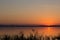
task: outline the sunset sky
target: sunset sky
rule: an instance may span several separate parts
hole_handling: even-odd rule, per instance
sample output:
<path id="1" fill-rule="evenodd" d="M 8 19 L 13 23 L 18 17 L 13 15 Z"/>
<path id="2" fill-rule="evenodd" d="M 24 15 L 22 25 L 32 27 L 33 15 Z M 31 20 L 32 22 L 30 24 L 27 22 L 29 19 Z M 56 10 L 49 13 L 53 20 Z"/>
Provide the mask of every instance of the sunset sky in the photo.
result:
<path id="1" fill-rule="evenodd" d="M 60 24 L 60 0 L 0 0 L 0 24 L 45 24 L 49 25 L 56 24 Z"/>

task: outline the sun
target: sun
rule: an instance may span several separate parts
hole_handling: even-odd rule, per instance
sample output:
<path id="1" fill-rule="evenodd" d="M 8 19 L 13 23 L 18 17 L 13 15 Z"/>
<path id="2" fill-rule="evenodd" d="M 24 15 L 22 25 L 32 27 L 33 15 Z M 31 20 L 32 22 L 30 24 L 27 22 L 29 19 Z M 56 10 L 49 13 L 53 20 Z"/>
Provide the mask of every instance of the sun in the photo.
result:
<path id="1" fill-rule="evenodd" d="M 55 22 L 53 18 L 45 18 L 41 20 L 41 23 L 44 25 L 48 25 L 49 26 L 54 24 L 54 22 Z"/>

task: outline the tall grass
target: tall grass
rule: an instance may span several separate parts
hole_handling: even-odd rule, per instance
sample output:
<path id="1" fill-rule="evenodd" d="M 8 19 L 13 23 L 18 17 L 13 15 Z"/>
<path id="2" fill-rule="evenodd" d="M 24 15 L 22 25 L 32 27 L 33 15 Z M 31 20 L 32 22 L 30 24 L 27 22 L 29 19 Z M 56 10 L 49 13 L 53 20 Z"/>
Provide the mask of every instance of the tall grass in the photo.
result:
<path id="1" fill-rule="evenodd" d="M 25 37 L 23 32 L 20 32 L 20 35 L 13 35 L 15 36 L 5 35 L 1 37 L 0 35 L 0 40 L 60 40 L 60 35 L 52 37 L 46 36 L 45 37 L 41 35 L 42 36 L 37 35 L 37 33 L 33 35 L 33 34 L 30 33 L 30 36 Z M 34 30 L 31 31 L 34 33 Z"/>

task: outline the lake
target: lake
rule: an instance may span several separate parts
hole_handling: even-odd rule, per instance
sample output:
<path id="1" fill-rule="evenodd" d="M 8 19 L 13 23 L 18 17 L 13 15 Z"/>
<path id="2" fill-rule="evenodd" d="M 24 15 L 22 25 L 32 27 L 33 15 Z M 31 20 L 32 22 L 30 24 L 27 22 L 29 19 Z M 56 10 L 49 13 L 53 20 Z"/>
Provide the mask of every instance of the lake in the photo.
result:
<path id="1" fill-rule="evenodd" d="M 28 34 L 33 33 L 31 34 L 36 33 L 39 35 L 46 35 L 51 36 L 60 34 L 60 27 L 1 27 L 0 30 L 0 35 L 6 35 L 4 34 L 11 35 L 17 35 L 18 34 L 19 36 L 20 32 L 22 32 L 26 35 L 30 35 Z"/>

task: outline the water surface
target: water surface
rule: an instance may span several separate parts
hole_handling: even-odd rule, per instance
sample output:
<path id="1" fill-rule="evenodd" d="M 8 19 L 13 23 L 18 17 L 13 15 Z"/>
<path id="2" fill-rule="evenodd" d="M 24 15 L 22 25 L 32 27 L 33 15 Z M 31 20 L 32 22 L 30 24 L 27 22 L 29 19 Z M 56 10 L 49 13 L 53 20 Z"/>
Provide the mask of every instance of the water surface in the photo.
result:
<path id="1" fill-rule="evenodd" d="M 23 32 L 25 35 L 29 35 L 31 33 L 36 33 L 40 35 L 55 35 L 60 34 L 60 27 L 4 27 L 2 28 L 1 26 L 0 31 L 0 35 L 5 35 L 6 34 L 11 35 L 15 35 L 21 33 L 19 32 Z M 32 30 L 33 28 L 34 30 L 35 31 Z"/>

